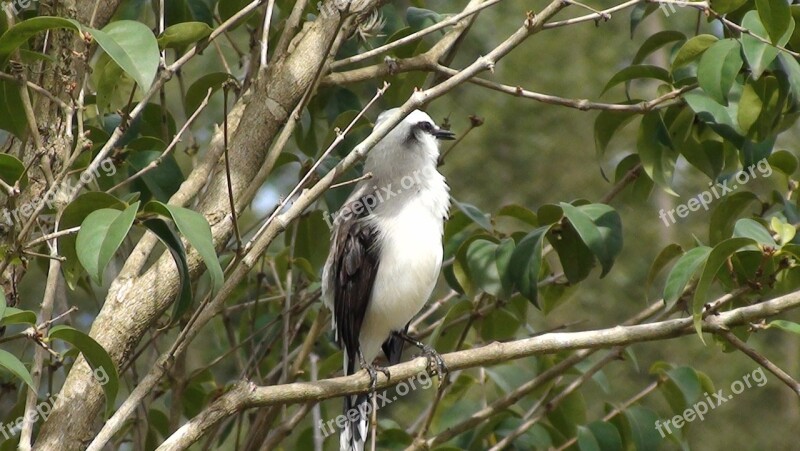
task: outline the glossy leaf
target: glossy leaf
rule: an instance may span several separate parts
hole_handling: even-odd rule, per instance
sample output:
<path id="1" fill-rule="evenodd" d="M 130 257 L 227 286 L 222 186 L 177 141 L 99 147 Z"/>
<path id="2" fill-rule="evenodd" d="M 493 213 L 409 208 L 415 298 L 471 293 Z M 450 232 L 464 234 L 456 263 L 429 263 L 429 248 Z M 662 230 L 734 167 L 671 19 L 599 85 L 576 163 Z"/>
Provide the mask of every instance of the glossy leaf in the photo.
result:
<path id="1" fill-rule="evenodd" d="M 645 284 L 645 294 L 646 296 L 653 281 L 667 264 L 676 258 L 683 255 L 684 252 L 681 246 L 673 243 L 662 249 L 654 260 L 649 270 Z"/>
<path id="2" fill-rule="evenodd" d="M 106 267 L 126 236 L 133 223 L 139 204 L 136 202 L 121 212 L 115 209 L 99 209 L 89 214 L 81 225 L 76 241 L 77 256 L 80 262 L 94 280 L 101 285 L 103 273 Z"/>
<path id="3" fill-rule="evenodd" d="M 170 325 L 174 325 L 189 308 L 192 302 L 192 292 L 190 275 L 184 246 L 179 237 L 170 228 L 165 221 L 159 218 L 154 218 L 143 221 L 143 225 L 156 235 L 169 250 L 177 266 L 180 282 L 180 286 L 174 306 Z"/>
<path id="4" fill-rule="evenodd" d="M 116 367 L 106 350 L 91 337 L 83 332 L 69 326 L 60 325 L 52 328 L 48 335 L 49 339 L 57 339 L 62 340 L 70 344 L 79 350 L 83 355 L 87 362 L 94 372 L 96 381 L 101 384 L 106 397 L 106 416 L 110 415 L 113 409 L 119 387 L 119 379 Z"/>
<path id="5" fill-rule="evenodd" d="M 32 311 L 22 310 L 12 307 L 6 307 L 2 317 L 0 317 L 0 327 L 15 324 L 22 324 L 35 325 L 37 320 L 36 313 Z"/>
<path id="6" fill-rule="evenodd" d="M 697 272 L 700 267 L 704 264 L 711 252 L 712 248 L 704 246 L 700 246 L 692 249 L 683 254 L 672 268 L 666 279 L 663 298 L 666 306 L 666 310 L 670 310 L 683 293 L 688 283 Z"/>
<path id="7" fill-rule="evenodd" d="M 700 278 L 695 289 L 692 306 L 692 310 L 695 329 L 702 341 L 702 312 L 704 304 L 708 301 L 708 292 L 719 270 L 728 258 L 735 252 L 743 247 L 751 244 L 755 244 L 755 240 L 750 238 L 734 237 L 723 241 L 716 245 L 709 254 L 703 267 Z"/>
<path id="8" fill-rule="evenodd" d="M 562 202 L 561 206 L 565 215 L 578 233 L 583 241 L 597 258 L 602 267 L 601 278 L 609 272 L 617 256 L 622 248 L 622 228 L 620 216 L 612 207 L 604 204 L 593 204 L 576 207 Z"/>
<path id="9" fill-rule="evenodd" d="M 681 32 L 673 30 L 664 30 L 649 37 L 641 46 L 632 60 L 632 65 L 640 64 L 646 57 L 665 45 L 675 42 L 686 40 L 686 36 Z"/>
<path id="10" fill-rule="evenodd" d="M 101 30 L 91 30 L 91 34 L 104 51 L 128 74 L 134 79 L 143 91 L 149 90 L 157 71 L 160 58 L 159 54 L 158 43 L 150 28 L 141 22 L 125 20 L 111 22 Z"/>
<path id="11" fill-rule="evenodd" d="M 727 105 L 728 94 L 743 64 L 740 43 L 734 39 L 724 39 L 715 43 L 703 53 L 699 63 L 697 77 L 701 88 L 713 99 L 720 104 Z"/>
<path id="12" fill-rule="evenodd" d="M 677 196 L 671 187 L 673 175 L 678 154 L 674 149 L 668 131 L 658 110 L 647 113 L 642 119 L 637 136 L 637 148 L 644 170 L 653 181 L 668 193 Z"/>
<path id="13" fill-rule="evenodd" d="M 601 93 L 601 95 L 608 91 L 611 88 L 621 83 L 628 82 L 635 79 L 656 79 L 667 83 L 671 83 L 671 76 L 667 70 L 657 66 L 647 65 L 632 65 L 621 70 L 614 75 L 605 86 Z"/>
<path id="14" fill-rule="evenodd" d="M 595 120 L 594 127 L 594 137 L 597 155 L 602 158 L 609 143 L 617 131 L 621 129 L 635 118 L 637 114 L 630 112 L 601 111 Z"/>
<path id="15" fill-rule="evenodd" d="M 735 224 L 733 234 L 734 237 L 744 237 L 752 239 L 758 243 L 768 247 L 777 248 L 777 244 L 767 229 L 757 221 L 749 218 L 741 218 Z"/>
<path id="16" fill-rule="evenodd" d="M 32 378 L 24 364 L 16 357 L 12 354 L 4 350 L 0 349 L 0 366 L 10 372 L 11 374 L 25 382 L 32 390 L 35 389 Z"/>
<path id="17" fill-rule="evenodd" d="M 718 38 L 712 35 L 706 34 L 701 34 L 690 39 L 679 49 L 672 63 L 671 68 L 673 72 L 682 67 L 689 64 L 700 57 L 708 48 L 718 41 Z"/>
<path id="18" fill-rule="evenodd" d="M 787 332 L 800 335 L 800 324 L 784 320 L 773 320 L 766 326 L 769 328 L 775 328 Z"/>
<path id="19" fill-rule="evenodd" d="M 709 242 L 714 245 L 732 236 L 734 225 L 739 217 L 745 210 L 749 206 L 760 200 L 754 193 L 747 191 L 742 191 L 736 193 L 730 194 L 721 199 L 714 209 L 711 216 L 709 224 Z M 716 186 L 711 187 L 714 192 L 718 193 L 723 189 Z"/>
<path id="20" fill-rule="evenodd" d="M 5 153 L 0 153 L 0 179 L 9 186 L 13 186 L 20 180 L 25 181 L 28 179 L 25 175 L 25 165 L 20 160 L 13 156 Z M 24 187 L 24 183 L 20 183 L 20 187 Z"/>
<path id="21" fill-rule="evenodd" d="M 774 46 L 765 43 L 761 41 L 749 34 L 742 34 L 741 39 L 743 52 L 750 68 L 754 79 L 758 79 L 767 67 L 774 61 L 780 51 Z M 750 11 L 743 18 L 742 25 L 754 34 L 758 36 L 767 36 L 767 32 L 756 11 Z M 777 45 L 784 46 L 789 40 L 794 30 L 794 22 L 793 19 L 782 37 L 778 40 Z"/>
<path id="22" fill-rule="evenodd" d="M 167 27 L 157 40 L 160 49 L 165 49 L 170 48 L 175 49 L 181 52 L 189 46 L 201 40 L 205 39 L 212 33 L 213 29 L 207 24 L 203 22 L 183 22 Z"/>
<path id="23" fill-rule="evenodd" d="M 220 89 L 225 82 L 231 80 L 236 80 L 233 76 L 224 72 L 215 72 L 204 75 L 195 81 L 188 89 L 184 100 L 185 106 L 187 112 L 195 112 L 200 105 L 210 89 L 214 92 Z"/>
<path id="24" fill-rule="evenodd" d="M 782 0 L 755 0 L 758 14 L 767 32 L 769 37 L 773 44 L 778 43 L 783 35 L 790 27 L 792 17 L 789 2 Z"/>
<path id="25" fill-rule="evenodd" d="M 0 38 L 0 69 L 4 69 L 10 58 L 12 53 L 29 39 L 38 33 L 46 30 L 59 28 L 80 31 L 81 27 L 77 21 L 65 18 L 48 16 L 38 16 L 22 21 L 5 31 Z"/>
<path id="26" fill-rule="evenodd" d="M 203 215 L 189 209 L 153 201 L 145 206 L 144 210 L 157 213 L 172 219 L 180 232 L 197 251 L 207 266 L 212 284 L 212 292 L 216 293 L 221 287 L 224 280 L 224 276 L 215 250 L 210 226 Z"/>
<path id="27" fill-rule="evenodd" d="M 459 202 L 453 199 L 453 204 L 475 223 L 484 229 L 488 231 L 492 231 L 492 226 L 487 214 L 483 212 L 476 207 L 470 204 Z"/>
<path id="28" fill-rule="evenodd" d="M 517 245 L 511 256 L 508 266 L 510 277 L 521 294 L 537 307 L 539 307 L 538 300 L 538 280 L 542 259 L 542 241 L 545 234 L 551 226 L 545 226 L 536 229 L 524 237 Z"/>

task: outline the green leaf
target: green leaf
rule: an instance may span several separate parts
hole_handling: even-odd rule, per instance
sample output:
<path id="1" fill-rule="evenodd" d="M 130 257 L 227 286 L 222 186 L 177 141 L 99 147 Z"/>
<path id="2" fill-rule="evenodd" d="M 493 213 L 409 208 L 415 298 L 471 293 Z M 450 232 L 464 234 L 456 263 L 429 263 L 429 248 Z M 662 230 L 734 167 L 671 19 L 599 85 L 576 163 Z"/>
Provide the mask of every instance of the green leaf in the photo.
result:
<path id="1" fill-rule="evenodd" d="M 100 209 L 111 208 L 121 211 L 128 207 L 125 204 L 113 196 L 103 192 L 87 192 L 79 196 L 64 209 L 59 226 L 61 230 L 80 226 L 91 213 Z M 65 279 L 70 288 L 73 289 L 81 271 L 81 264 L 76 251 L 76 234 L 70 234 L 59 237 L 59 252 L 66 260 L 62 265 Z"/>
<path id="2" fill-rule="evenodd" d="M 673 409 L 676 413 L 681 412 L 686 408 L 692 405 L 693 402 L 699 398 L 703 392 L 699 378 L 694 369 L 683 365 L 682 367 L 674 368 L 665 372 L 670 381 L 681 395 L 681 401 L 680 406 L 672 405 Z"/>
<path id="3" fill-rule="evenodd" d="M 790 84 L 790 90 L 795 104 L 800 104 L 800 63 L 798 63 L 796 59 L 788 55 L 781 53 L 777 56 L 782 70 L 786 75 Z"/>
<path id="4" fill-rule="evenodd" d="M 495 260 L 495 256 L 498 246 L 496 243 L 482 239 L 478 239 L 470 243 L 466 253 L 467 264 L 472 281 L 479 287 L 486 292 L 495 296 L 501 296 L 502 292 L 502 286 L 500 280 L 500 275 Z"/>
<path id="5" fill-rule="evenodd" d="M 622 439 L 618 430 L 611 424 L 607 422 L 598 420 L 588 424 L 587 427 L 588 427 L 599 446 L 600 450 L 605 451 L 623 451 L 623 446 Z"/>
<path id="6" fill-rule="evenodd" d="M 180 286 L 169 325 L 174 325 L 189 308 L 192 302 L 192 295 L 190 275 L 184 246 L 179 237 L 170 228 L 165 221 L 159 218 L 154 218 L 143 221 L 143 225 L 156 235 L 168 249 L 176 263 L 179 274 Z"/>
<path id="7" fill-rule="evenodd" d="M 735 11 L 747 3 L 748 0 L 711 0 L 710 3 L 712 9 L 716 12 L 720 14 L 724 14 Z"/>
<path id="8" fill-rule="evenodd" d="M 686 36 L 682 32 L 671 30 L 666 30 L 657 33 L 649 37 L 642 45 L 637 52 L 632 61 L 634 65 L 641 63 L 646 57 L 665 45 L 673 42 L 684 41 L 686 40 Z"/>
<path id="9" fill-rule="evenodd" d="M 128 20 L 112 21 L 102 30 L 91 29 L 90 31 L 93 37 L 102 48 L 122 69 L 134 79 L 143 91 L 148 91 L 154 80 L 158 67 L 160 58 L 157 40 L 150 29 L 144 23 Z"/>
<path id="10" fill-rule="evenodd" d="M 220 89 L 225 82 L 236 79 L 232 75 L 224 72 L 217 72 L 204 75 L 198 79 L 188 88 L 184 102 L 186 112 L 193 112 L 197 110 L 210 89 L 214 92 Z"/>
<path id="11" fill-rule="evenodd" d="M 790 176 L 794 174 L 798 167 L 798 159 L 792 152 L 785 150 L 776 150 L 768 158 L 768 162 L 769 166 L 780 171 L 785 175 Z"/>
<path id="12" fill-rule="evenodd" d="M 718 38 L 712 35 L 706 34 L 701 34 L 690 39 L 679 49 L 672 63 L 671 68 L 673 73 L 678 69 L 690 63 L 698 58 L 711 46 L 718 41 Z"/>
<path id="13" fill-rule="evenodd" d="M 715 43 L 703 53 L 698 68 L 697 76 L 700 87 L 713 99 L 721 105 L 727 105 L 727 98 L 735 79 L 743 64 L 741 56 L 741 46 L 738 40 L 732 39 L 724 39 Z"/>
<path id="14" fill-rule="evenodd" d="M 40 16 L 28 19 L 21 22 L 12 27 L 0 36 L 0 69 L 5 68 L 13 52 L 30 38 L 42 31 L 59 28 L 70 29 L 77 31 L 81 30 L 80 24 L 75 20 L 58 17 L 46 16 Z"/>
<path id="15" fill-rule="evenodd" d="M 153 199 L 166 202 L 177 192 L 184 179 L 183 175 L 177 162 L 173 155 L 167 155 L 154 169 L 150 170 L 133 182 L 134 188 L 142 193 L 144 199 L 148 200 Z M 131 152 L 126 160 L 129 165 L 129 173 L 131 176 L 143 169 L 162 156 L 162 152 L 152 150 Z"/>
<path id="16" fill-rule="evenodd" d="M 4 291 L 1 287 L 0 289 L 0 320 L 5 317 L 5 313 L 7 306 L 7 302 Z"/>
<path id="17" fill-rule="evenodd" d="M 709 224 L 709 240 L 710 244 L 714 245 L 732 236 L 734 225 L 739 216 L 744 212 L 746 208 L 754 202 L 759 202 L 758 196 L 748 190 L 726 195 L 715 208 L 711 216 Z M 716 186 L 712 187 L 716 190 Z"/>
<path id="18" fill-rule="evenodd" d="M 212 292 L 216 293 L 222 286 L 224 276 L 215 250 L 210 226 L 203 215 L 192 210 L 155 201 L 150 201 L 143 210 L 160 214 L 172 219 L 180 232 L 197 251 L 207 266 L 212 284 Z"/>
<path id="19" fill-rule="evenodd" d="M 734 252 L 743 247 L 748 245 L 755 244 L 755 240 L 750 238 L 734 237 L 723 241 L 716 245 L 709 254 L 696 287 L 692 305 L 692 310 L 695 329 L 702 340 L 702 313 L 703 307 L 707 300 L 708 292 L 717 273 L 724 263 Z"/>
<path id="20" fill-rule="evenodd" d="M 775 46 L 769 45 L 748 34 L 742 34 L 741 39 L 743 52 L 750 68 L 754 79 L 758 79 L 767 67 L 772 63 L 779 53 L 779 51 Z M 742 21 L 742 26 L 746 28 L 756 35 L 764 37 L 768 34 L 756 11 L 750 11 L 744 17 Z M 790 24 L 786 31 L 776 44 L 784 47 L 789 40 L 794 30 L 794 21 L 790 19 Z"/>
<path id="21" fill-rule="evenodd" d="M 777 244 L 767 229 L 761 223 L 749 218 L 742 218 L 737 221 L 734 227 L 733 236 L 750 238 L 765 246 L 773 248 L 778 248 Z"/>
<path id="22" fill-rule="evenodd" d="M 610 206 L 603 204 L 592 204 L 576 207 L 570 204 L 561 202 L 560 205 L 566 217 L 578 233 L 583 241 L 597 258 L 602 267 L 601 278 L 605 276 L 610 270 L 616 257 L 622 249 L 622 231 L 621 220 L 618 213 Z"/>
<path id="23" fill-rule="evenodd" d="M 412 30 L 419 30 L 435 24 L 442 20 L 442 16 L 434 11 L 413 7 L 409 7 L 406 12 L 406 21 Z"/>
<path id="24" fill-rule="evenodd" d="M 459 202 L 453 199 L 453 202 L 458 209 L 460 210 L 475 223 L 487 231 L 492 231 L 492 226 L 487 214 L 483 212 L 476 207 L 470 204 Z"/>
<path id="25" fill-rule="evenodd" d="M 510 264 L 513 253 L 516 248 L 515 241 L 511 238 L 506 238 L 501 241 L 495 252 L 494 259 L 500 279 L 502 290 L 498 296 L 501 298 L 507 298 L 511 296 L 513 292 L 514 282 L 509 271 Z"/>
<path id="26" fill-rule="evenodd" d="M 767 328 L 776 328 L 786 332 L 788 332 L 800 335 L 800 324 L 784 320 L 772 320 L 767 326 Z"/>
<path id="27" fill-rule="evenodd" d="M 738 123 L 741 129 L 746 133 L 755 125 L 762 111 L 763 105 L 762 101 L 751 81 L 748 81 L 744 86 L 741 97 L 739 101 L 738 114 Z"/>
<path id="28" fill-rule="evenodd" d="M 602 157 L 615 133 L 626 125 L 634 118 L 639 115 L 631 112 L 618 112 L 606 110 L 599 113 L 594 124 L 594 135 L 597 157 Z"/>
<path id="29" fill-rule="evenodd" d="M 119 379 L 116 367 L 108 353 L 103 347 L 87 334 L 72 327 L 63 325 L 52 327 L 48 335 L 49 339 L 57 339 L 62 340 L 70 344 L 76 348 L 81 352 L 94 373 L 95 379 L 101 385 L 106 397 L 106 415 L 109 416 L 114 408 L 114 404 L 119 387 Z"/>
<path id="30" fill-rule="evenodd" d="M 577 441 L 578 447 L 580 451 L 601 451 L 600 445 L 595 438 L 590 429 L 584 426 L 579 425 L 577 429 Z"/>
<path id="31" fill-rule="evenodd" d="M 32 378 L 30 374 L 22 362 L 12 354 L 4 350 L 0 349 L 0 366 L 11 372 L 15 376 L 19 378 L 29 386 L 31 390 L 35 389 Z"/>
<path id="32" fill-rule="evenodd" d="M 9 132 L 19 139 L 24 139 L 28 131 L 28 124 L 24 114 L 20 114 L 24 108 L 20 93 L 19 85 L 14 82 L 6 80 L 0 80 L 0 129 L 5 130 Z"/>
<path id="33" fill-rule="evenodd" d="M 550 229 L 549 225 L 534 230 L 524 237 L 517 245 L 512 254 L 508 267 L 509 274 L 511 279 L 522 295 L 538 308 L 538 279 L 542 261 L 542 240 L 545 234 Z"/>
<path id="34" fill-rule="evenodd" d="M 727 125 L 735 130 L 734 120 L 727 109 L 721 104 L 706 94 L 697 92 L 691 92 L 684 95 L 684 98 L 689 106 L 698 114 L 698 116 L 706 122 Z"/>
<path id="35" fill-rule="evenodd" d="M 663 81 L 666 83 L 671 83 L 671 77 L 669 71 L 661 67 L 649 65 L 631 65 L 617 72 L 605 86 L 601 93 L 601 96 L 611 88 L 621 83 L 630 81 L 634 79 L 640 79 L 644 78 L 649 79 L 655 79 Z"/>
<path id="36" fill-rule="evenodd" d="M 645 288 L 645 296 L 646 296 L 653 281 L 665 266 L 674 259 L 685 254 L 681 246 L 673 243 L 662 249 L 651 265 L 646 279 Z"/>
<path id="37" fill-rule="evenodd" d="M 700 267 L 706 260 L 711 252 L 712 248 L 705 246 L 701 246 L 692 249 L 682 255 L 673 267 L 667 277 L 663 297 L 667 311 L 670 310 L 680 297 L 691 279 Z"/>
<path id="38" fill-rule="evenodd" d="M 88 215 L 82 224 L 76 240 L 77 258 L 97 284 L 102 285 L 102 276 L 107 265 L 125 238 L 133 223 L 139 205 L 137 201 L 122 212 L 115 209 L 99 209 Z"/>
<path id="39" fill-rule="evenodd" d="M 515 204 L 510 204 L 502 207 L 497 211 L 496 216 L 503 216 L 512 217 L 533 226 L 537 226 L 538 222 L 537 215 L 530 210 L 522 206 Z"/>
<path id="40" fill-rule="evenodd" d="M 668 130 L 659 112 L 651 111 L 642 118 L 637 137 L 637 148 L 644 170 L 652 180 L 670 194 L 677 196 L 671 186 L 676 161 L 679 154 L 674 150 Z"/>
<path id="41" fill-rule="evenodd" d="M 773 44 L 778 43 L 786 31 L 790 28 L 790 24 L 792 20 L 791 10 L 789 4 L 786 0 L 757 0 L 755 1 L 758 14 L 767 32 L 769 37 Z"/>
<path id="42" fill-rule="evenodd" d="M 6 307 L 2 317 L 0 315 L 0 327 L 15 324 L 27 324 L 32 325 L 36 324 L 37 319 L 36 317 L 36 313 L 32 311 L 22 310 L 12 307 Z"/>
<path id="43" fill-rule="evenodd" d="M 20 160 L 13 156 L 5 153 L 0 153 L 0 179 L 10 186 L 14 186 L 17 181 L 21 179 L 24 181 L 28 180 L 25 174 L 25 166 Z M 20 183 L 22 188 L 23 183 Z"/>
<path id="44" fill-rule="evenodd" d="M 649 4 L 639 3 L 632 9 L 630 19 L 630 32 L 631 38 L 633 38 L 635 30 L 642 21 L 648 16 L 658 9 L 658 4 Z"/>
<path id="45" fill-rule="evenodd" d="M 659 417 L 650 409 L 638 406 L 633 406 L 622 412 L 630 431 L 630 440 L 637 451 L 658 450 L 662 439 L 659 433 L 654 426 Z"/>
<path id="46" fill-rule="evenodd" d="M 92 76 L 92 80 L 96 88 L 96 105 L 98 110 L 98 114 L 102 116 L 107 112 L 112 112 L 123 109 L 127 106 L 131 96 L 131 91 L 136 88 L 135 80 L 125 73 L 123 69 L 106 53 L 102 53 L 97 60 Z"/>
<path id="47" fill-rule="evenodd" d="M 213 29 L 207 24 L 203 22 L 183 22 L 167 27 L 157 40 L 160 49 L 165 49 L 170 48 L 175 49 L 182 53 L 187 47 L 201 40 L 205 39 L 212 33 Z"/>

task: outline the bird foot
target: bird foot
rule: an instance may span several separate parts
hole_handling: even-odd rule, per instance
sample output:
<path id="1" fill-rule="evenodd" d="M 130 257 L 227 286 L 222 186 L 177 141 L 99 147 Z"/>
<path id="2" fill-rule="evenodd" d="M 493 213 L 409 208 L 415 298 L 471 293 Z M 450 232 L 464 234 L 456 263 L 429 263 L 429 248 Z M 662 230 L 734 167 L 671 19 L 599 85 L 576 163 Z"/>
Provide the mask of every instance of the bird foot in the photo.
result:
<path id="1" fill-rule="evenodd" d="M 428 373 L 431 375 L 438 375 L 440 382 L 444 380 L 449 372 L 444 360 L 440 354 L 432 347 L 417 340 L 405 333 L 399 333 L 398 335 L 403 339 L 419 348 L 422 352 L 421 355 L 425 356 L 428 361 L 427 364 Z"/>
<path id="2" fill-rule="evenodd" d="M 366 362 L 362 355 L 360 355 L 360 361 L 361 367 L 367 371 L 370 377 L 371 382 L 370 385 L 370 392 L 375 392 L 377 387 L 378 372 L 383 373 L 389 380 L 391 377 L 390 372 L 388 368 L 383 366 L 371 364 Z"/>
<path id="3" fill-rule="evenodd" d="M 443 358 L 435 349 L 428 345 L 423 345 L 421 348 L 421 355 L 425 356 L 427 360 L 428 372 L 432 375 L 436 374 L 443 381 L 449 372 L 449 370 Z"/>

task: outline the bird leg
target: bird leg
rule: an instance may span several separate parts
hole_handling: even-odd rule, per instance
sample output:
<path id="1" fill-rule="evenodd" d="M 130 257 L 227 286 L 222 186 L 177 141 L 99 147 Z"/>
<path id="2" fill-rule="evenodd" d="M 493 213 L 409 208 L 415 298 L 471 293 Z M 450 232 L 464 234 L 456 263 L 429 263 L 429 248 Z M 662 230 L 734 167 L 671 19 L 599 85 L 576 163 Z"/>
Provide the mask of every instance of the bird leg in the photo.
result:
<path id="1" fill-rule="evenodd" d="M 428 361 L 428 368 L 429 372 L 434 372 L 439 375 L 440 380 L 443 380 L 449 372 L 444 360 L 440 354 L 432 347 L 417 340 L 409 335 L 404 331 L 396 332 L 397 336 L 419 348 Z"/>
<path id="2" fill-rule="evenodd" d="M 390 373 L 388 368 L 370 363 L 367 363 L 364 357 L 362 352 L 359 350 L 358 354 L 361 367 L 367 370 L 371 379 L 370 392 L 375 392 L 377 384 L 377 372 L 379 371 L 383 373 L 390 380 Z"/>

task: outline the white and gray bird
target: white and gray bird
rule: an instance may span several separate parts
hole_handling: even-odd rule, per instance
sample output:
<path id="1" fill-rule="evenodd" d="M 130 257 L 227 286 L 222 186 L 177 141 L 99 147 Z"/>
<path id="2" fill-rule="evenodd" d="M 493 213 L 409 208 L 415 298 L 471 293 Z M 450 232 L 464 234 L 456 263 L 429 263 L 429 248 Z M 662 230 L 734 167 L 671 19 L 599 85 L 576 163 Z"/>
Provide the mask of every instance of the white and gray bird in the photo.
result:
<path id="1" fill-rule="evenodd" d="M 355 373 L 360 367 L 368 370 L 375 384 L 376 370 L 386 371 L 372 363 L 382 349 L 391 365 L 399 361 L 404 340 L 419 346 L 443 371 L 443 361 L 431 348 L 406 335 L 409 322 L 422 308 L 432 293 L 440 272 L 443 254 L 442 242 L 443 228 L 449 209 L 449 190 L 444 177 L 437 170 L 439 152 L 437 139 L 454 139 L 454 134 L 437 126 L 426 113 L 415 109 L 368 153 L 363 173 L 371 173 L 373 177 L 360 181 L 335 218 L 330 252 L 323 271 L 322 290 L 323 302 L 333 311 L 333 326 L 337 340 L 344 352 L 344 371 L 346 375 Z M 355 421 L 347 422 L 339 437 L 341 450 L 362 450 L 367 437 L 368 421 L 368 396 L 346 396 L 344 410 L 345 418 L 354 408 L 358 413 Z M 380 113 L 376 126 L 395 113 L 395 109 Z"/>

